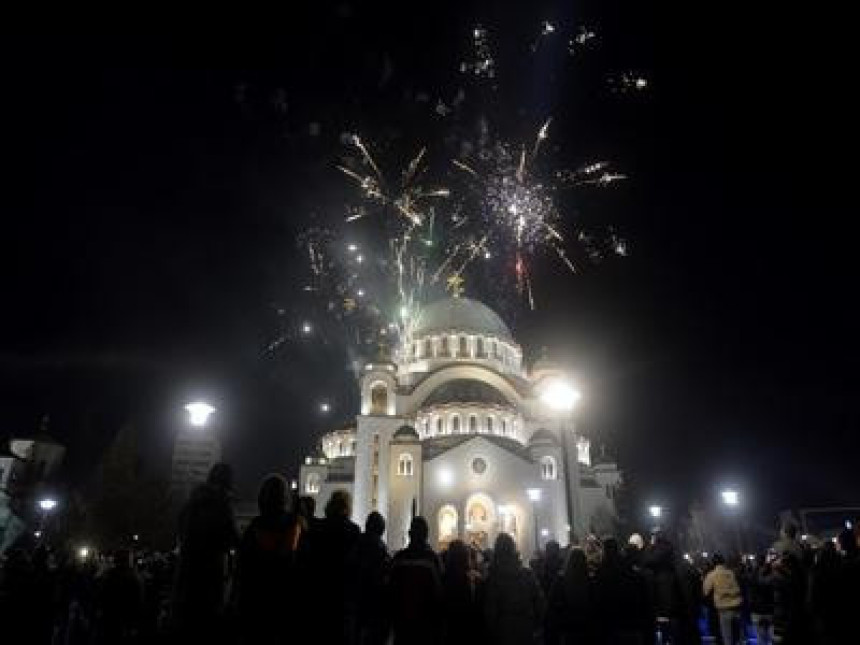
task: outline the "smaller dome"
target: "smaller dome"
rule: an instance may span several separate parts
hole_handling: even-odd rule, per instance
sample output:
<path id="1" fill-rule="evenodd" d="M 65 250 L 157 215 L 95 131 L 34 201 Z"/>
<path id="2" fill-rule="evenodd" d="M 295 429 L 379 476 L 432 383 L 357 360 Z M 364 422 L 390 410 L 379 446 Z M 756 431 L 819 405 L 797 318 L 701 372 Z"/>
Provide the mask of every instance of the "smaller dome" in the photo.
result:
<path id="1" fill-rule="evenodd" d="M 556 436 L 551 432 L 544 428 L 542 428 L 533 433 L 528 442 L 530 446 L 546 445 L 557 446 L 559 442 Z"/>
<path id="2" fill-rule="evenodd" d="M 419 440 L 419 436 L 415 429 L 411 426 L 407 425 L 402 425 L 394 434 L 392 439 L 399 440 Z"/>

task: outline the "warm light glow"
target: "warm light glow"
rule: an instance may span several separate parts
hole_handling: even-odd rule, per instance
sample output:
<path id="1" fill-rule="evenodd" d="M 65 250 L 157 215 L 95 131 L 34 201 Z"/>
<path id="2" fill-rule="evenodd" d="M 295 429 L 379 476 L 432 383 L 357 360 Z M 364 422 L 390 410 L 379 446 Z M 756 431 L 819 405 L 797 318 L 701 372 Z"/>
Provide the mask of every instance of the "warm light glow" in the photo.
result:
<path id="1" fill-rule="evenodd" d="M 199 427 L 205 426 L 208 422 L 209 418 L 216 410 L 213 406 L 205 402 L 193 402 L 184 406 L 184 409 L 189 413 L 189 421 L 192 426 Z"/>
<path id="2" fill-rule="evenodd" d="M 55 499 L 49 498 L 39 500 L 38 504 L 41 510 L 48 512 L 52 510 L 56 507 L 58 503 Z"/>
<path id="3" fill-rule="evenodd" d="M 549 529 L 545 528 L 544 528 L 542 529 L 541 530 L 541 536 L 544 537 L 548 537 L 550 532 L 549 533 Z"/>
<path id="4" fill-rule="evenodd" d="M 552 379 L 545 384 L 541 389 L 540 398 L 542 402 L 552 409 L 558 411 L 571 411 L 581 398 L 581 393 L 564 380 L 558 379 Z"/>
<path id="5" fill-rule="evenodd" d="M 658 505 L 651 505 L 649 508 L 649 513 L 653 518 L 657 518 L 661 517 L 662 513 L 662 507 Z"/>
<path id="6" fill-rule="evenodd" d="M 530 501 L 535 502 L 540 501 L 542 494 L 541 489 L 537 488 L 530 488 L 526 491 Z"/>
<path id="7" fill-rule="evenodd" d="M 138 540 L 139 542 L 139 536 L 138 534 L 134 534 L 132 537 L 133 541 L 137 542 Z"/>
<path id="8" fill-rule="evenodd" d="M 34 536 L 37 540 L 38 539 L 41 537 L 42 533 L 40 530 L 36 530 L 35 532 L 34 530 Z"/>
<path id="9" fill-rule="evenodd" d="M 84 546 L 85 547 L 80 547 L 78 551 L 78 556 L 82 559 L 87 559 L 90 553 L 90 551 L 88 547 Z"/>
<path id="10" fill-rule="evenodd" d="M 322 402 L 319 406 L 320 412 L 325 413 L 326 413 L 330 412 L 331 408 L 330 404 L 326 402 Z"/>
<path id="11" fill-rule="evenodd" d="M 725 505 L 733 507 L 739 505 L 739 494 L 736 490 L 728 489 L 721 492 L 721 496 L 722 500 Z"/>
<path id="12" fill-rule="evenodd" d="M 312 333 L 313 329 L 311 323 L 307 321 L 303 323 L 302 328 L 302 332 L 304 335 L 308 335 Z"/>
<path id="13" fill-rule="evenodd" d="M 357 249 L 358 248 L 356 244 L 352 243 L 350 243 L 347 248 L 348 248 L 348 251 L 353 252 L 355 252 Z"/>

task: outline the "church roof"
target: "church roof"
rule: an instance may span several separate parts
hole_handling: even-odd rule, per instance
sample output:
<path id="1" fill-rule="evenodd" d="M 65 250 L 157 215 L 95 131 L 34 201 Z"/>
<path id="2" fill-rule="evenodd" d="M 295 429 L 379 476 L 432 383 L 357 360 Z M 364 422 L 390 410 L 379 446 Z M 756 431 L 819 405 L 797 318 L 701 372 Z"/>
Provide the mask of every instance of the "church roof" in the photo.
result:
<path id="1" fill-rule="evenodd" d="M 466 403 L 491 404 L 510 407 L 510 403 L 504 395 L 494 387 L 484 382 L 474 379 L 455 379 L 444 383 L 435 389 L 422 403 L 422 407 L 427 407 L 452 403 Z"/>
<path id="2" fill-rule="evenodd" d="M 477 439 L 483 439 L 527 461 L 533 461 L 527 448 L 517 441 L 513 439 L 496 435 L 482 434 L 461 434 L 459 435 L 447 435 L 425 439 L 422 444 L 422 458 L 425 462 L 434 458 L 469 441 Z"/>
<path id="3" fill-rule="evenodd" d="M 466 332 L 498 337 L 508 340 L 513 340 L 511 333 L 504 321 L 492 309 L 477 301 L 462 297 L 450 297 L 431 303 L 422 310 L 414 332 L 415 338 L 436 333 L 453 332 Z"/>

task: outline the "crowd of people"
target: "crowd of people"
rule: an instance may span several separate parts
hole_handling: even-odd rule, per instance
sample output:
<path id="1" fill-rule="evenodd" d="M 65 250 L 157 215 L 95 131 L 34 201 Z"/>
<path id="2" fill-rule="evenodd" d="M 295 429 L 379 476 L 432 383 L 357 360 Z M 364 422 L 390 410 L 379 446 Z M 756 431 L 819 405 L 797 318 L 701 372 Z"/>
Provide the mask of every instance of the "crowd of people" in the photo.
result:
<path id="1" fill-rule="evenodd" d="M 755 561 L 727 560 L 718 554 L 696 561 L 678 554 L 665 536 L 655 532 L 648 543 L 638 534 L 621 543 L 616 538 L 591 536 L 568 548 L 550 540 L 532 559 L 524 563 L 511 536 L 501 532 L 489 550 L 454 539 L 439 554 L 430 546 L 428 522 L 418 515 L 411 520 L 408 546 L 390 555 L 384 540 L 386 519 L 378 512 L 369 513 L 362 531 L 351 519 L 351 500 L 346 491 L 334 491 L 318 519 L 313 497 L 293 498 L 283 477 L 267 476 L 258 493 L 259 514 L 240 535 L 231 506 L 231 468 L 218 464 L 186 504 L 180 516 L 177 552 L 144 554 L 122 549 L 99 559 L 14 549 L 3 566 L 0 624 L 10 642 L 61 645 L 172 643 L 320 643 L 324 645 L 569 644 L 626 645 L 664 643 L 769 643 L 826 645 L 851 642 L 851 616 L 860 576 L 857 535 L 848 529 L 813 552 L 798 539 L 795 527 L 786 525 L 779 540 Z"/>

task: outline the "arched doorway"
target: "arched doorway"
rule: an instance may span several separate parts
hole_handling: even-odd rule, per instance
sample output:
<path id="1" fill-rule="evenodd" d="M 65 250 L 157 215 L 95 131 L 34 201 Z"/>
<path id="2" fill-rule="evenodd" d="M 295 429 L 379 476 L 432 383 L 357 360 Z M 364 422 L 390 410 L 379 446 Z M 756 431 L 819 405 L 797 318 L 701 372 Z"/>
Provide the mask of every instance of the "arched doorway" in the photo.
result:
<path id="1" fill-rule="evenodd" d="M 458 514 L 456 508 L 449 504 L 439 509 L 438 516 L 438 540 L 440 549 L 444 548 L 449 543 L 458 537 Z"/>
<path id="2" fill-rule="evenodd" d="M 494 532 L 496 520 L 496 511 L 495 504 L 489 496 L 483 493 L 476 493 L 469 497 L 466 503 L 465 528 L 464 538 L 467 543 L 482 549 L 487 548 L 491 545 L 491 540 L 494 536 Z"/>

